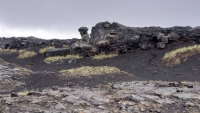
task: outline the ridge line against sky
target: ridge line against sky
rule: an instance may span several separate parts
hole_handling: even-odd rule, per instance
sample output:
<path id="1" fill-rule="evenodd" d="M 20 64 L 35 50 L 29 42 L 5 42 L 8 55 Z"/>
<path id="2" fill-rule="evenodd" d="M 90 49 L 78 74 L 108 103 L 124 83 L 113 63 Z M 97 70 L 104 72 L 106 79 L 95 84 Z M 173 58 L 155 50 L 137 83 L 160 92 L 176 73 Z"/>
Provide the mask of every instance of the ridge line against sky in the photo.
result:
<path id="1" fill-rule="evenodd" d="M 84 26 L 89 28 L 90 33 L 92 26 L 99 22 L 108 21 L 113 22 L 117 22 L 124 25 L 132 27 L 160 26 L 162 27 L 185 26 L 200 26 L 200 17 L 199 13 L 200 9 L 200 0 L 166 0 L 168 1 L 160 0 L 96 0 L 0 0 L 0 37 L 23 36 L 35 36 L 35 37 L 48 39 L 53 38 L 65 39 L 72 38 L 81 38 L 77 28 Z"/>

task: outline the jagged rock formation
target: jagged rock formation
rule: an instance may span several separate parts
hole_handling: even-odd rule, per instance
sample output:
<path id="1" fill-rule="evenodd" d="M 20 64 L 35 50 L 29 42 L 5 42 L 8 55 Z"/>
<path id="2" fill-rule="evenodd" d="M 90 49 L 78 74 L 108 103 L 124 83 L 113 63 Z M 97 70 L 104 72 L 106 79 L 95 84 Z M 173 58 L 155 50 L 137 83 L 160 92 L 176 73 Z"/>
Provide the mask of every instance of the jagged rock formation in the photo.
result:
<path id="1" fill-rule="evenodd" d="M 0 38 L 0 47 L 6 49 L 22 49 L 34 47 L 40 47 L 40 48 L 48 46 L 54 46 L 58 48 L 62 47 L 64 45 L 70 45 L 74 43 L 79 40 L 81 39 L 75 39 L 77 38 L 63 40 L 55 39 L 48 40 L 36 38 L 34 37 L 12 37 L 10 38 Z"/>
<path id="2" fill-rule="evenodd" d="M 101 22 L 96 24 L 92 29 L 90 41 L 91 44 L 94 45 L 98 44 L 100 41 L 105 40 L 108 35 L 109 35 L 112 30 L 116 31 L 117 40 L 116 40 L 118 45 L 124 45 L 128 47 L 131 47 L 143 49 L 149 49 L 153 47 L 164 48 L 168 43 L 180 40 L 189 41 L 194 41 L 199 43 L 200 41 L 200 31 L 199 27 L 197 27 L 193 28 L 188 26 L 184 27 L 177 26 L 169 28 L 153 27 L 128 27 L 121 24 L 115 22 L 111 23 L 106 21 L 107 22 Z"/>
<path id="3" fill-rule="evenodd" d="M 88 42 L 89 42 L 89 34 L 87 33 L 88 29 L 87 27 L 82 27 L 78 29 L 81 35 L 82 39 L 81 41 Z"/>
<path id="4" fill-rule="evenodd" d="M 0 47 L 2 48 L 21 49 L 35 47 L 40 47 L 40 48 L 48 46 L 54 46 L 57 48 L 62 48 L 62 45 L 67 45 L 70 47 L 69 54 L 75 54 L 79 53 L 81 55 L 86 56 L 90 56 L 95 54 L 104 53 L 125 53 L 134 51 L 138 49 L 146 50 L 152 48 L 156 48 L 163 49 L 170 44 L 179 44 L 179 42 L 185 42 L 200 43 L 200 27 L 193 28 L 188 26 L 184 27 L 177 26 L 168 28 L 154 27 L 128 27 L 121 24 L 115 22 L 111 23 L 107 21 L 98 23 L 92 28 L 91 33 L 89 39 L 89 34 L 87 33 L 88 29 L 87 27 L 81 27 L 77 30 L 80 32 L 82 38 L 81 40 L 77 39 L 57 40 L 59 39 L 44 40 L 33 37 L 23 38 L 25 37 L 15 38 L 16 37 L 8 38 L 0 38 Z"/>

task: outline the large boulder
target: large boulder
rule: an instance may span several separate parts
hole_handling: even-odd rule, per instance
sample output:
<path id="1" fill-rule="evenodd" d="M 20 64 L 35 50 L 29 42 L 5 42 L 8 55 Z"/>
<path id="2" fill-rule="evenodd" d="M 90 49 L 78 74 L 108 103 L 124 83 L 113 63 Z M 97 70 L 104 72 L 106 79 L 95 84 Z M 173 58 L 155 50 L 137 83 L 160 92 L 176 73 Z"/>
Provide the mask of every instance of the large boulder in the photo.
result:
<path id="1" fill-rule="evenodd" d="M 173 41 L 177 41 L 183 39 L 191 39 L 196 42 L 199 42 L 199 36 L 200 32 L 199 27 L 197 27 L 193 28 L 189 26 L 181 27 L 183 26 L 178 26 L 166 28 L 156 27 L 155 26 L 149 27 L 128 27 L 118 23 L 114 22 L 112 23 L 105 21 L 106 22 L 102 22 L 98 23 L 93 27 L 92 28 L 90 36 L 91 36 L 90 41 L 91 44 L 94 45 L 98 44 L 98 46 L 100 41 L 101 43 L 101 40 L 109 40 L 113 38 L 113 39 L 117 37 L 117 43 L 113 43 L 113 44 L 117 44 L 121 46 L 129 46 L 126 48 L 138 47 L 136 48 L 147 49 L 160 45 L 159 48 L 162 48 L 169 43 L 171 43 Z M 110 32 L 112 30 L 116 31 L 116 33 L 115 35 L 111 35 Z"/>
<path id="2" fill-rule="evenodd" d="M 100 40 L 96 45 L 99 47 L 105 47 L 109 45 L 110 45 L 110 44 L 109 40 L 105 40 L 107 39 L 103 40 Z"/>
<path id="3" fill-rule="evenodd" d="M 177 34 L 173 32 L 168 35 L 169 41 L 178 41 L 179 38 L 180 40 L 180 36 Z"/>
<path id="4" fill-rule="evenodd" d="M 168 43 L 169 38 L 168 34 L 167 36 L 162 33 L 159 33 L 157 37 L 157 41 L 160 42 Z"/>
<path id="5" fill-rule="evenodd" d="M 111 24 L 112 23 L 105 21 L 107 22 L 102 22 L 98 23 L 93 27 L 92 28 L 90 36 L 91 36 L 90 41 L 91 44 L 96 45 L 99 41 L 104 40 L 110 35 L 111 35 L 110 32 L 111 34 L 111 30 L 116 30 L 114 31 L 118 34 L 115 35 L 120 37 L 118 38 L 126 38 L 122 36 L 124 35 L 126 26 L 120 24 L 115 22 Z"/>
<path id="6" fill-rule="evenodd" d="M 91 36 L 90 41 L 90 42 L 92 45 L 96 45 L 98 43 L 102 40 L 109 40 L 110 42 L 110 44 L 116 44 L 124 46 L 136 47 L 140 47 L 142 49 L 147 49 L 151 48 L 153 44 L 151 42 L 153 33 L 158 31 L 161 29 L 158 27 L 152 27 L 149 29 L 148 27 L 144 28 L 134 27 L 128 27 L 121 24 L 115 22 L 111 23 L 107 22 L 103 22 L 97 23 L 93 28 L 92 26 L 92 31 L 90 35 Z M 112 32 L 114 33 L 111 33 Z"/>
<path id="7" fill-rule="evenodd" d="M 44 51 L 44 54 L 45 57 L 56 56 L 67 56 L 65 55 L 69 54 L 69 49 L 67 48 L 56 48 L 52 49 L 48 49 L 45 53 Z"/>
<path id="8" fill-rule="evenodd" d="M 78 41 L 73 44 L 71 46 L 72 49 L 76 49 L 87 50 L 92 48 L 92 46 L 88 43 L 84 41 Z"/>

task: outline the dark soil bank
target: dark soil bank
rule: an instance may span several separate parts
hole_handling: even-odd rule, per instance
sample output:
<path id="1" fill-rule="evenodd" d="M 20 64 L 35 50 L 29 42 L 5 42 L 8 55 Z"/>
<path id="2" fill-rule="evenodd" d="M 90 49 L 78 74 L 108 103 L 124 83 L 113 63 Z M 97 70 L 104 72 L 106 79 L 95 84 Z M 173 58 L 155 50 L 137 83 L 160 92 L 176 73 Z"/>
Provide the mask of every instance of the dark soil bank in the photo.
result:
<path id="1" fill-rule="evenodd" d="M 2 59 L 8 62 L 17 64 L 23 67 L 29 68 L 35 73 L 30 75 L 26 77 L 25 81 L 28 88 L 44 88 L 53 86 L 57 85 L 58 86 L 69 85 L 73 86 L 76 85 L 92 87 L 99 84 L 106 84 L 110 82 L 132 81 L 137 80 L 152 80 L 175 81 L 200 81 L 200 71 L 199 73 L 200 64 L 199 62 L 200 54 L 197 54 L 191 57 L 185 62 L 183 62 L 179 65 L 171 67 L 167 67 L 163 65 L 162 60 L 161 60 L 165 53 L 176 48 L 174 47 L 168 47 L 162 50 L 158 49 L 143 50 L 143 51 L 139 50 L 133 53 L 121 54 L 117 57 L 107 59 L 99 60 L 93 60 L 90 58 L 85 58 L 79 59 L 74 63 L 69 64 L 68 61 L 64 61 L 64 63 L 60 64 L 55 63 L 51 64 L 44 63 L 44 56 L 41 54 L 39 54 L 35 57 L 27 59 L 22 59 L 24 60 L 17 59 L 17 55 L 1 55 Z M 57 75 L 59 70 L 81 67 L 82 66 L 113 66 L 118 68 L 123 71 L 129 74 L 121 73 L 108 75 L 104 75 L 88 77 L 71 78 L 61 77 Z"/>

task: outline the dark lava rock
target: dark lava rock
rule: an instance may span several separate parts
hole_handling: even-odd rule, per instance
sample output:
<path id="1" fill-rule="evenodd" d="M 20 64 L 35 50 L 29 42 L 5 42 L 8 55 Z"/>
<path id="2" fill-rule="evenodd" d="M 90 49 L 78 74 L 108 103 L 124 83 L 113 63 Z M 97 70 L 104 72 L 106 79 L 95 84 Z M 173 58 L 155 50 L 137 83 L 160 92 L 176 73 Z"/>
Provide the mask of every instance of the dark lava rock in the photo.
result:
<path id="1" fill-rule="evenodd" d="M 183 92 L 183 90 L 181 90 L 177 89 L 176 92 Z"/>
<path id="2" fill-rule="evenodd" d="M 155 109 L 155 112 L 157 113 L 161 113 L 160 109 Z"/>
<path id="3" fill-rule="evenodd" d="M 154 109 L 149 109 L 149 112 L 154 112 Z"/>
<path id="4" fill-rule="evenodd" d="M 37 92 L 33 91 L 29 91 L 31 92 L 28 92 L 27 96 L 41 96 L 41 94 Z"/>
<path id="5" fill-rule="evenodd" d="M 193 88 L 193 85 L 192 84 L 188 84 L 187 87 L 189 88 Z"/>
<path id="6" fill-rule="evenodd" d="M 58 86 L 54 86 L 53 85 L 52 90 L 58 90 L 60 88 Z"/>
<path id="7" fill-rule="evenodd" d="M 16 92 L 12 92 L 10 95 L 10 97 L 18 97 L 18 94 Z"/>

